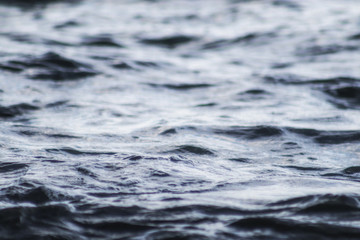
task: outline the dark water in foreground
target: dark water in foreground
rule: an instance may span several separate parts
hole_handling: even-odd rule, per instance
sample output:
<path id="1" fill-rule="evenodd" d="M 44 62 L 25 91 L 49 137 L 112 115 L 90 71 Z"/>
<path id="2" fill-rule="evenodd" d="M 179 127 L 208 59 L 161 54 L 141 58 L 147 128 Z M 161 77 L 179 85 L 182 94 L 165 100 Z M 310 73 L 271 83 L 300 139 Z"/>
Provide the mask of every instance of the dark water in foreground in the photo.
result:
<path id="1" fill-rule="evenodd" d="M 197 0 L 147 1 L 143 0 L 29 1 L 3 1 L 0 8 L 0 239 L 276 239 L 360 239 L 360 111 L 360 2 L 348 0 L 288 0 Z"/>

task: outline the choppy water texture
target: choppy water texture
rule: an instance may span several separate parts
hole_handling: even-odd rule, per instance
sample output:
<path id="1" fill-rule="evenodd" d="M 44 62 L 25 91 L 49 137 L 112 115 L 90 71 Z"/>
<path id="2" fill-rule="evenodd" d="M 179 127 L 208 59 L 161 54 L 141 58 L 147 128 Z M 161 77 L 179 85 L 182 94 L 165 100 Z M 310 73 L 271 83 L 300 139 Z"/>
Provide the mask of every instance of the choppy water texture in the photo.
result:
<path id="1" fill-rule="evenodd" d="M 355 0 L 247 0 L 187 0 L 151 1 L 131 0 L 37 1 L 0 1 L 0 157 L 0 239 L 289 239 L 360 239 L 360 146 L 360 2 Z"/>

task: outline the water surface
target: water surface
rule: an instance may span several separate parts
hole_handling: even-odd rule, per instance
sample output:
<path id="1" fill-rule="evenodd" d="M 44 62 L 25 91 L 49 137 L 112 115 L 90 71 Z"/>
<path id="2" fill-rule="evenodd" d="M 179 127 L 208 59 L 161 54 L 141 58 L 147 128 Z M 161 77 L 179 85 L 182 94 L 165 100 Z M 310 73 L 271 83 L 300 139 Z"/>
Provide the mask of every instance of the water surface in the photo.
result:
<path id="1" fill-rule="evenodd" d="M 25 1 L 0 1 L 0 157 L 0 223 L 0 234 L 3 239 L 360 239 L 359 153 L 360 129 L 360 2 L 353 0 L 298 1 L 274 0 L 197 0 L 147 1 L 143 0 Z"/>

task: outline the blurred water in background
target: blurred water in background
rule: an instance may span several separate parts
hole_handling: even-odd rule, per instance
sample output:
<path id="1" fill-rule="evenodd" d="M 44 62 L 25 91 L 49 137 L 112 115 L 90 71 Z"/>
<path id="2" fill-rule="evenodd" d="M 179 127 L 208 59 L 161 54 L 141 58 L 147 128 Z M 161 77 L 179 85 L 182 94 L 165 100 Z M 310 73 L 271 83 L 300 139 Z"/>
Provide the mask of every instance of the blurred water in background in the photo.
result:
<path id="1" fill-rule="evenodd" d="M 161 0 L 7 1 L 0 2 L 0 188 L 0 239 L 352 239 L 360 239 L 360 161 L 360 2 L 353 0 L 165 0 Z"/>

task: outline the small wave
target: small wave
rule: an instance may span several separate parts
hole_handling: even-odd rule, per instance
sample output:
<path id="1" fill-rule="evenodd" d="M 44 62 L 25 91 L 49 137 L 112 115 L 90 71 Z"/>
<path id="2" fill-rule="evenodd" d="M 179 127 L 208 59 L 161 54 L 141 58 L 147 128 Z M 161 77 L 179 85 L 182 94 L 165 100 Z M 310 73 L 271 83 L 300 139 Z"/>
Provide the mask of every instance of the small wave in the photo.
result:
<path id="1" fill-rule="evenodd" d="M 140 42 L 144 44 L 151 45 L 160 46 L 168 48 L 175 48 L 185 44 L 187 44 L 194 41 L 198 39 L 198 38 L 194 36 L 184 35 L 172 35 L 163 37 L 156 38 L 158 37 L 150 38 L 142 38 L 141 37 Z"/>
<path id="2" fill-rule="evenodd" d="M 114 237 L 121 238 L 125 238 L 134 237 L 134 235 L 139 235 L 150 230 L 155 229 L 151 225 L 139 223 L 135 223 L 116 220 L 93 221 L 90 219 L 86 219 L 80 220 L 79 218 L 73 222 L 78 226 L 84 229 L 85 233 L 86 234 L 96 233 L 95 236 L 102 236 L 104 237 L 110 234 Z"/>
<path id="3" fill-rule="evenodd" d="M 275 0 L 271 2 L 276 6 L 279 6 L 288 8 L 294 10 L 300 10 L 302 9 L 300 4 L 295 1 L 291 0 L 290 1 L 288 0 Z"/>
<path id="4" fill-rule="evenodd" d="M 342 132 L 335 132 L 331 134 L 325 134 L 321 136 L 315 138 L 315 141 L 322 144 L 341 144 L 346 143 L 359 142 L 360 140 L 360 132 L 358 131 L 346 131 Z"/>
<path id="5" fill-rule="evenodd" d="M 46 149 L 47 152 L 52 153 L 65 153 L 73 155 L 94 155 L 92 156 L 101 155 L 114 155 L 117 153 L 115 152 L 104 152 L 88 151 L 78 150 L 74 148 L 69 147 L 66 147 L 57 149 L 54 148 L 50 149 Z"/>
<path id="6" fill-rule="evenodd" d="M 235 126 L 231 127 L 222 129 L 216 129 L 212 130 L 217 134 L 230 136 L 238 138 L 242 138 L 252 140 L 270 137 L 278 137 L 282 135 L 283 131 L 279 128 L 272 126 L 262 126 L 246 127 Z"/>
<path id="7" fill-rule="evenodd" d="M 284 200 L 269 204 L 269 206 L 276 207 L 282 207 L 285 209 L 291 207 L 292 211 L 296 212 L 298 214 L 305 214 L 318 215 L 319 217 L 324 214 L 329 215 L 333 217 L 341 217 L 342 215 L 347 213 L 352 214 L 357 214 L 360 210 L 359 198 L 355 196 L 341 195 L 326 194 L 324 195 L 312 195 L 308 196 L 300 197 Z"/>
<path id="8" fill-rule="evenodd" d="M 208 240 L 209 238 L 208 236 L 200 235 L 202 234 L 190 233 L 186 233 L 182 232 L 165 230 L 161 230 L 161 231 L 154 232 L 148 235 L 148 240 L 169 240 L 173 239 L 184 240 Z"/>
<path id="9" fill-rule="evenodd" d="M 5 163 L 0 163 L 0 173 L 5 173 L 19 172 L 26 172 L 28 170 L 29 166 L 30 165 L 20 163 L 10 162 L 3 162 Z"/>
<path id="10" fill-rule="evenodd" d="M 346 108 L 353 109 L 359 109 L 360 107 L 360 87 L 358 86 L 346 86 L 342 87 L 339 87 L 327 89 L 323 91 L 330 96 L 329 102 L 333 103 L 336 106 L 343 109 L 348 109 Z"/>
<path id="11" fill-rule="evenodd" d="M 153 177 L 167 177 L 172 176 L 168 173 L 163 171 L 152 169 L 151 168 L 150 176 Z"/>
<path id="12" fill-rule="evenodd" d="M 21 9 L 21 10 L 28 11 L 35 9 L 40 9 L 45 7 L 48 5 L 58 3 L 75 4 L 80 2 L 83 0 L 13 0 L 11 1 L 0 1 L 0 5 L 3 5 L 13 7 L 17 7 Z"/>
<path id="13" fill-rule="evenodd" d="M 352 35 L 347 38 L 350 40 L 360 40 L 360 33 L 359 33 Z"/>
<path id="14" fill-rule="evenodd" d="M 321 135 L 321 131 L 315 129 L 301 128 L 287 128 L 287 130 L 293 133 L 295 133 L 303 136 L 312 137 L 316 137 Z"/>
<path id="15" fill-rule="evenodd" d="M 246 210 L 233 207 L 229 207 L 212 205 L 187 205 L 183 206 L 179 206 L 162 209 L 162 213 L 163 212 L 169 215 L 180 215 L 180 214 L 184 216 L 190 215 L 195 213 L 200 214 L 202 214 L 212 216 L 218 216 L 223 215 L 230 216 L 228 215 L 238 216 L 247 214 L 252 215 L 250 214 L 259 213 L 256 211 Z M 184 219 L 184 222 L 186 222 L 186 219 Z"/>
<path id="16" fill-rule="evenodd" d="M 206 43 L 202 45 L 201 49 L 206 50 L 220 49 L 222 48 L 229 47 L 240 44 L 255 44 L 264 43 L 268 41 L 276 36 L 274 33 L 250 33 L 243 36 L 236 37 L 231 39 L 221 39 Z"/>
<path id="17" fill-rule="evenodd" d="M 262 238 L 274 236 L 274 234 L 281 238 L 286 236 L 287 238 L 302 239 L 308 238 L 311 239 L 358 239 L 360 236 L 360 232 L 358 229 L 349 227 L 336 226 L 328 224 L 318 223 L 311 223 L 296 221 L 288 219 L 282 219 L 267 217 L 253 217 L 251 218 L 245 218 L 234 222 L 229 225 L 230 227 L 241 230 L 246 231 L 248 235 L 256 236 Z"/>
<path id="18" fill-rule="evenodd" d="M 114 68 L 123 70 L 126 69 L 128 70 L 132 69 L 136 69 L 131 65 L 133 64 L 125 61 L 117 61 L 117 62 L 112 64 L 112 68 L 113 66 Z"/>
<path id="19" fill-rule="evenodd" d="M 195 89 L 202 88 L 208 88 L 213 86 L 214 85 L 205 83 L 191 84 L 158 84 L 150 83 L 152 84 L 147 84 L 153 87 L 155 87 L 166 88 L 174 90 L 178 90 L 182 91 Z"/>
<path id="20" fill-rule="evenodd" d="M 172 150 L 165 152 L 168 153 L 189 153 L 199 155 L 214 155 L 214 152 L 210 150 L 205 148 L 192 145 L 182 145 Z"/>
<path id="21" fill-rule="evenodd" d="M 268 75 L 263 77 L 263 78 L 266 82 L 279 84 L 298 85 L 318 85 L 327 86 L 338 85 L 346 83 L 359 83 L 360 79 L 352 77 L 341 76 L 332 78 L 316 79 L 306 77 L 298 75 L 290 74 L 284 74 L 280 75 Z"/>
<path id="22" fill-rule="evenodd" d="M 69 196 L 57 191 L 52 190 L 44 186 L 38 186 L 38 184 L 34 184 L 30 182 L 21 182 L 19 185 L 2 189 L 3 194 L 1 195 L 2 200 L 19 203 L 30 203 L 38 205 L 47 203 L 52 202 L 74 200 L 75 198 Z"/>
<path id="23" fill-rule="evenodd" d="M 360 166 L 354 166 L 346 168 L 345 168 L 342 172 L 346 174 L 351 174 L 349 175 L 356 174 L 360 173 Z"/>
<path id="24" fill-rule="evenodd" d="M 143 157 L 138 155 L 132 155 L 127 157 L 126 156 L 125 160 L 136 161 L 143 159 Z"/>
<path id="25" fill-rule="evenodd" d="M 51 201 L 51 200 L 47 191 L 46 190 L 46 189 L 40 187 L 38 188 L 32 189 L 28 191 L 24 192 L 21 192 L 7 193 L 5 197 L 11 201 L 20 202 L 28 202 L 36 204 L 40 204 L 45 203 Z"/>
<path id="26" fill-rule="evenodd" d="M 123 60 L 119 61 L 115 61 L 110 65 L 116 69 L 125 70 L 143 70 L 147 68 L 152 69 L 161 69 L 164 67 L 169 65 L 170 64 L 159 62 L 150 61 L 138 60 L 131 61 L 129 60 Z"/>
<path id="27" fill-rule="evenodd" d="M 315 167 L 298 166 L 293 165 L 288 165 L 284 166 L 280 166 L 284 168 L 299 170 L 300 171 L 323 171 L 327 170 L 327 168 Z"/>
<path id="28" fill-rule="evenodd" d="M 165 130 L 160 133 L 160 135 L 168 136 L 171 135 L 178 133 L 177 132 L 175 128 L 171 128 L 166 130 Z"/>
<path id="29" fill-rule="evenodd" d="M 69 239 L 69 236 L 78 236 L 79 233 L 68 228 L 68 224 L 70 223 L 72 214 L 68 207 L 62 204 L 54 205 L 30 207 L 23 207 L 21 206 L 3 209 L 0 210 L 0 231 L 2 239 Z"/>
<path id="30" fill-rule="evenodd" d="M 19 130 L 13 131 L 16 133 L 20 135 L 31 137 L 44 137 L 62 139 L 78 139 L 82 137 L 61 133 L 57 133 L 53 132 L 52 134 L 49 130 L 44 131 L 40 131 L 31 129 L 25 129 L 27 128 Z"/>
<path id="31" fill-rule="evenodd" d="M 70 20 L 60 23 L 57 24 L 53 27 L 56 29 L 63 29 L 72 27 L 76 27 L 81 25 L 78 21 L 74 20 Z"/>
<path id="32" fill-rule="evenodd" d="M 304 136 L 312 138 L 315 142 L 322 144 L 340 144 L 356 142 L 360 141 L 360 132 L 358 131 L 322 131 L 314 129 L 310 129 L 290 128 L 286 128 L 288 131 Z"/>
<path id="33" fill-rule="evenodd" d="M 342 214 L 352 214 L 359 213 L 360 211 L 359 204 L 358 200 L 351 197 L 345 196 L 341 196 L 328 195 L 320 197 L 314 204 L 302 208 L 298 211 L 297 212 L 301 214 L 314 214 L 318 215 L 320 214 L 333 215 L 331 216 Z"/>
<path id="34" fill-rule="evenodd" d="M 0 106 L 0 118 L 10 118 L 22 115 L 30 111 L 39 110 L 40 108 L 40 107 L 33 105 L 25 103 L 21 103 L 19 104 L 11 105 L 6 107 L 4 106 Z"/>
<path id="35" fill-rule="evenodd" d="M 326 45 L 312 46 L 297 50 L 297 55 L 300 56 L 304 57 L 305 56 L 317 56 L 330 54 L 334 54 L 345 51 L 354 51 L 358 50 L 358 47 L 357 46 L 347 45 L 341 45 L 334 44 L 330 45 Z"/>
<path id="36" fill-rule="evenodd" d="M 55 108 L 64 106 L 70 101 L 66 100 L 59 100 L 61 101 L 57 101 L 46 104 L 45 107 L 50 108 Z"/>
<path id="37" fill-rule="evenodd" d="M 35 57 L 29 57 L 19 60 L 12 60 L 0 65 L 1 69 L 21 72 L 27 70 L 31 70 L 31 73 L 28 73 L 28 77 L 32 79 L 39 80 L 45 80 L 62 81 L 71 80 L 93 76 L 98 74 L 90 65 L 73 60 L 62 56 L 53 52 L 49 52 L 43 55 Z"/>
<path id="38" fill-rule="evenodd" d="M 13 41 L 26 44 L 49 45 L 47 46 L 74 46 L 74 44 L 64 41 L 57 40 L 45 38 L 34 35 L 22 33 L 13 33 L 9 32 L 11 33 L 0 33 L 0 36 L 4 36 L 8 38 Z M 9 71 L 16 71 L 18 70 L 14 67 L 4 65 L 0 65 L 0 68 L 2 68 L 6 70 L 7 67 Z"/>
<path id="39" fill-rule="evenodd" d="M 259 100 L 264 99 L 269 96 L 272 95 L 271 93 L 262 89 L 251 89 L 244 91 L 237 94 L 237 100 L 242 101 L 248 101 Z"/>
<path id="40" fill-rule="evenodd" d="M 81 175 L 90 177 L 94 179 L 97 179 L 98 178 L 97 174 L 94 173 L 90 170 L 84 167 L 78 167 L 77 166 L 76 171 L 80 173 Z"/>
<path id="41" fill-rule="evenodd" d="M 124 45 L 114 40 L 112 36 L 108 34 L 99 34 L 101 35 L 88 36 L 84 37 L 81 43 L 80 42 L 80 46 L 85 46 L 104 47 L 108 47 L 123 48 L 124 46 Z"/>
<path id="42" fill-rule="evenodd" d="M 198 104 L 194 107 L 198 107 L 197 108 L 199 107 L 201 108 L 212 107 L 219 105 L 218 104 L 214 102 L 210 102 L 208 103 Z"/>

